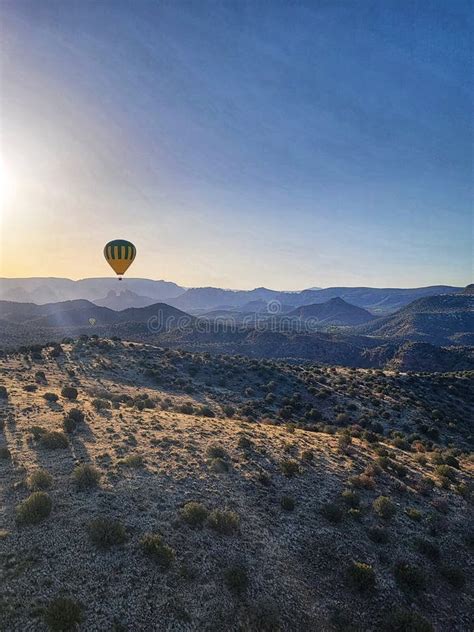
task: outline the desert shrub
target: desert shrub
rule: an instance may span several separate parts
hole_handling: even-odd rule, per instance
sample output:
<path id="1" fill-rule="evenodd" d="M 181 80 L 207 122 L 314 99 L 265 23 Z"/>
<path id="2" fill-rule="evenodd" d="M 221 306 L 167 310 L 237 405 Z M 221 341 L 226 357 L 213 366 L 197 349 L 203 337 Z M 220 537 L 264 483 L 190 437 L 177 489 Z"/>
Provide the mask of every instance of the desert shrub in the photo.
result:
<path id="1" fill-rule="evenodd" d="M 251 604 L 248 609 L 248 626 L 244 629 L 261 632 L 276 632 L 281 630 L 281 624 L 278 606 L 274 601 L 267 599 L 260 599 L 255 604 Z"/>
<path id="2" fill-rule="evenodd" d="M 35 471 L 28 477 L 27 482 L 28 488 L 33 491 L 40 491 L 48 489 L 52 486 L 53 480 L 52 476 L 44 469 L 39 469 Z"/>
<path id="3" fill-rule="evenodd" d="M 213 459 L 218 459 L 216 458 L 224 459 L 228 457 L 228 455 L 225 449 L 220 446 L 214 444 L 207 446 L 206 453 L 207 457 Z"/>
<path id="4" fill-rule="evenodd" d="M 199 415 L 209 418 L 213 418 L 215 417 L 215 413 L 214 412 L 209 406 L 204 405 L 199 408 Z"/>
<path id="5" fill-rule="evenodd" d="M 46 383 L 47 381 L 44 371 L 43 371 L 40 370 L 35 372 L 35 381 L 38 383 Z"/>
<path id="6" fill-rule="evenodd" d="M 64 386 L 61 391 L 61 396 L 67 399 L 72 400 L 76 400 L 77 398 L 78 393 L 77 388 L 76 388 L 72 386 Z"/>
<path id="7" fill-rule="evenodd" d="M 180 511 L 180 515 L 183 520 L 188 524 L 193 527 L 201 526 L 207 518 L 209 513 L 206 507 L 202 503 L 195 501 L 190 501 L 183 506 Z"/>
<path id="8" fill-rule="evenodd" d="M 455 471 L 450 466 L 445 464 L 440 464 L 442 465 L 437 465 L 435 469 L 435 474 L 441 479 L 445 478 L 451 481 L 455 480 L 456 476 Z"/>
<path id="9" fill-rule="evenodd" d="M 301 457 L 303 461 L 310 462 L 314 460 L 314 453 L 312 450 L 306 449 L 308 450 L 303 450 Z"/>
<path id="10" fill-rule="evenodd" d="M 175 553 L 173 549 L 162 541 L 162 537 L 160 534 L 152 533 L 146 533 L 140 541 L 140 545 L 145 554 L 150 557 L 164 570 L 169 568 L 175 558 Z"/>
<path id="11" fill-rule="evenodd" d="M 119 460 L 119 465 L 132 468 L 138 468 L 144 465 L 144 457 L 140 454 L 131 454 L 124 458 Z"/>
<path id="12" fill-rule="evenodd" d="M 375 485 L 375 481 L 374 481 L 373 477 L 366 474 L 362 474 L 358 475 L 355 475 L 349 478 L 349 482 L 353 487 L 361 489 L 374 489 Z"/>
<path id="13" fill-rule="evenodd" d="M 43 395 L 43 397 L 46 401 L 51 402 L 57 402 L 59 398 L 57 394 L 50 392 L 45 392 Z"/>
<path id="14" fill-rule="evenodd" d="M 405 561 L 399 561 L 395 564 L 394 571 L 394 576 L 397 583 L 402 589 L 417 591 L 423 589 L 425 586 L 425 576 L 422 569 Z"/>
<path id="15" fill-rule="evenodd" d="M 368 536 L 374 543 L 381 544 L 387 544 L 390 538 L 388 531 L 383 527 L 375 526 L 368 529 Z"/>
<path id="16" fill-rule="evenodd" d="M 439 559 L 440 555 L 440 551 L 438 546 L 434 543 L 426 538 L 420 537 L 415 540 L 415 548 L 421 553 L 430 559 L 435 560 Z"/>
<path id="17" fill-rule="evenodd" d="M 82 621 L 82 608 L 78 603 L 67 597 L 59 597 L 50 602 L 44 611 L 44 619 L 49 629 L 55 632 L 62 632 L 75 629 Z"/>
<path id="18" fill-rule="evenodd" d="M 238 443 L 238 447 L 245 450 L 251 449 L 254 445 L 252 441 L 247 437 L 243 435 L 239 437 Z"/>
<path id="19" fill-rule="evenodd" d="M 338 446 L 341 451 L 345 451 L 352 444 L 352 440 L 351 436 L 347 433 L 343 433 L 338 436 Z"/>
<path id="20" fill-rule="evenodd" d="M 223 413 L 228 417 L 230 418 L 234 416 L 235 412 L 235 408 L 232 406 L 228 405 L 224 405 L 222 408 Z"/>
<path id="21" fill-rule="evenodd" d="M 394 612 L 390 612 L 382 623 L 382 632 L 433 632 L 434 628 L 426 619 L 416 612 L 412 611 L 399 610 Z"/>
<path id="22" fill-rule="evenodd" d="M 194 407 L 191 403 L 187 402 L 178 407 L 178 411 L 183 414 L 192 415 L 194 412 Z"/>
<path id="23" fill-rule="evenodd" d="M 229 510 L 219 510 L 215 509 L 209 514 L 208 521 L 208 525 L 217 532 L 224 535 L 230 535 L 235 532 L 238 528 L 240 521 L 239 517 L 237 513 Z"/>
<path id="24" fill-rule="evenodd" d="M 42 446 L 48 449 L 63 449 L 68 447 L 68 443 L 67 436 L 62 432 L 56 431 L 47 432 L 42 432 L 39 440 Z"/>
<path id="25" fill-rule="evenodd" d="M 374 500 L 372 505 L 375 512 L 382 518 L 386 520 L 390 520 L 394 516 L 396 512 L 396 506 L 389 497 L 385 496 L 380 496 Z"/>
<path id="26" fill-rule="evenodd" d="M 77 423 L 71 418 L 67 416 L 63 418 L 63 429 L 67 434 L 71 434 L 75 431 L 77 427 Z"/>
<path id="27" fill-rule="evenodd" d="M 347 572 L 349 584 L 357 590 L 362 592 L 375 588 L 375 572 L 372 566 L 366 563 L 353 561 L 348 568 Z"/>
<path id="28" fill-rule="evenodd" d="M 9 449 L 5 446 L 0 446 L 0 460 L 7 460 L 11 459 L 11 454 Z"/>
<path id="29" fill-rule="evenodd" d="M 288 511 L 293 511 L 295 507 L 295 502 L 293 498 L 289 496 L 283 496 L 281 499 L 280 504 L 283 510 Z"/>
<path id="30" fill-rule="evenodd" d="M 42 491 L 37 491 L 32 493 L 29 497 L 16 506 L 16 519 L 18 524 L 36 524 L 44 520 L 50 515 L 52 507 L 52 502 L 50 496 L 46 493 Z"/>
<path id="31" fill-rule="evenodd" d="M 6 387 L 2 385 L 0 385 L 0 399 L 8 399 L 8 392 Z"/>
<path id="32" fill-rule="evenodd" d="M 343 518 L 343 512 L 341 508 L 337 504 L 333 503 L 325 503 L 321 508 L 321 512 L 322 516 L 332 523 L 336 524 L 341 522 Z"/>
<path id="33" fill-rule="evenodd" d="M 283 459 L 280 463 L 280 467 L 282 471 L 285 476 L 292 476 L 299 473 L 299 466 L 298 462 L 293 459 Z"/>
<path id="34" fill-rule="evenodd" d="M 38 386 L 35 384 L 28 384 L 24 386 L 23 389 L 26 392 L 33 392 L 37 391 Z"/>
<path id="35" fill-rule="evenodd" d="M 105 399 L 100 398 L 96 398 L 92 400 L 92 405 L 96 411 L 101 411 L 109 409 L 111 409 L 111 402 Z"/>
<path id="36" fill-rule="evenodd" d="M 212 459 L 209 465 L 211 471 L 216 473 L 217 474 L 224 474 L 224 472 L 228 472 L 230 468 L 229 464 L 223 459 Z"/>
<path id="37" fill-rule="evenodd" d="M 341 493 L 341 497 L 346 504 L 351 508 L 355 508 L 359 507 L 360 503 L 360 497 L 357 493 L 352 490 L 346 489 Z"/>
<path id="38" fill-rule="evenodd" d="M 407 508 L 405 511 L 406 515 L 411 519 L 415 521 L 419 522 L 421 521 L 423 516 L 422 512 L 415 508 Z"/>
<path id="39" fill-rule="evenodd" d="M 78 490 L 82 490 L 89 489 L 97 486 L 99 482 L 100 478 L 100 474 L 99 470 L 90 464 L 81 464 L 74 469 L 72 474 L 72 478 Z"/>
<path id="40" fill-rule="evenodd" d="M 460 469 L 460 465 L 458 460 L 454 455 L 450 454 L 449 454 L 444 457 L 444 463 L 447 465 L 456 469 Z"/>
<path id="41" fill-rule="evenodd" d="M 459 590 L 463 588 L 466 582 L 466 578 L 464 573 L 461 568 L 443 564 L 440 569 L 441 574 L 448 583 L 454 588 Z"/>
<path id="42" fill-rule="evenodd" d="M 91 521 L 88 526 L 88 533 L 93 543 L 100 547 L 106 548 L 115 545 L 123 544 L 127 539 L 127 534 L 124 526 L 119 521 L 106 517 L 102 517 Z"/>
<path id="43" fill-rule="evenodd" d="M 235 564 L 230 566 L 225 570 L 224 575 L 225 581 L 228 587 L 232 590 L 238 593 L 243 593 L 247 589 L 249 581 L 248 576 L 248 572 L 246 567 L 240 564 Z"/>
<path id="44" fill-rule="evenodd" d="M 76 423 L 78 424 L 83 422 L 85 417 L 84 412 L 77 408 L 71 408 L 67 413 L 66 417 L 72 420 Z"/>

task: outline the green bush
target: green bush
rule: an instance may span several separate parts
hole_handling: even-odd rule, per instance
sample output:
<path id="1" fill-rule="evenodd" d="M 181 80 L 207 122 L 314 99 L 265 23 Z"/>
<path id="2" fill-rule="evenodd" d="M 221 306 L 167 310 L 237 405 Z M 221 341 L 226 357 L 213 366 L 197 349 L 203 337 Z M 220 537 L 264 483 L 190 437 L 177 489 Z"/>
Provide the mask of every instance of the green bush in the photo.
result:
<path id="1" fill-rule="evenodd" d="M 352 508 L 356 508 L 359 507 L 360 503 L 360 495 L 355 492 L 351 490 L 344 490 L 341 494 L 342 499 L 348 506 Z"/>
<path id="2" fill-rule="evenodd" d="M 405 511 L 406 515 L 411 519 L 415 521 L 419 522 L 421 521 L 423 516 L 422 512 L 415 508 L 407 508 Z"/>
<path id="3" fill-rule="evenodd" d="M 100 474 L 99 470 L 90 464 L 81 464 L 74 468 L 72 475 L 72 478 L 78 490 L 82 490 L 89 489 L 97 486 L 100 480 Z"/>
<path id="4" fill-rule="evenodd" d="M 202 503 L 195 501 L 190 501 L 183 506 L 180 511 L 180 515 L 183 520 L 188 524 L 193 527 L 201 526 L 207 518 L 209 513 L 206 507 Z"/>
<path id="5" fill-rule="evenodd" d="M 46 431 L 41 433 L 40 438 L 40 442 L 42 446 L 48 449 L 63 449 L 68 447 L 68 443 L 67 436 L 62 432 L 57 431 L 53 431 L 49 432 Z"/>
<path id="6" fill-rule="evenodd" d="M 439 478 L 443 479 L 443 478 L 447 479 L 451 481 L 455 480 L 456 476 L 455 470 L 448 465 L 444 464 L 440 465 L 437 465 L 435 469 L 435 473 Z"/>
<path id="7" fill-rule="evenodd" d="M 92 400 L 92 405 L 97 412 L 101 411 L 111 409 L 111 402 L 105 399 L 100 398 L 96 398 Z"/>
<path id="8" fill-rule="evenodd" d="M 293 498 L 289 496 L 283 496 L 281 499 L 280 503 L 283 510 L 288 511 L 293 511 L 295 507 L 295 502 Z"/>
<path id="9" fill-rule="evenodd" d="M 448 583 L 454 588 L 460 590 L 465 586 L 466 580 L 463 570 L 457 567 L 447 565 L 443 564 L 440 570 L 441 574 Z"/>
<path id="10" fill-rule="evenodd" d="M 374 500 L 372 505 L 374 510 L 382 519 L 389 520 L 396 514 L 396 506 L 389 497 L 385 496 L 380 496 Z"/>
<path id="11" fill-rule="evenodd" d="M 238 443 L 238 447 L 245 450 L 249 450 L 249 449 L 253 448 L 254 444 L 253 443 L 249 438 L 244 435 L 243 435 L 239 437 Z"/>
<path id="12" fill-rule="evenodd" d="M 50 392 L 45 392 L 43 396 L 44 399 L 49 402 L 57 402 L 59 398 L 57 394 Z"/>
<path id="13" fill-rule="evenodd" d="M 352 587 L 359 591 L 363 592 L 375 588 L 375 572 L 372 566 L 366 563 L 353 561 L 347 570 L 348 580 Z"/>
<path id="14" fill-rule="evenodd" d="M 382 527 L 375 526 L 368 530 L 368 537 L 375 543 L 380 544 L 384 544 L 388 543 L 390 539 L 388 531 Z"/>
<path id="15" fill-rule="evenodd" d="M 341 522 L 343 518 L 343 512 L 341 508 L 337 504 L 333 503 L 325 503 L 321 508 L 321 514 L 330 522 L 336 524 Z"/>
<path id="16" fill-rule="evenodd" d="M 27 484 L 30 490 L 35 491 L 40 491 L 48 489 L 52 486 L 53 480 L 52 476 L 44 469 L 38 469 L 29 476 L 27 480 Z"/>
<path id="17" fill-rule="evenodd" d="M 284 475 L 289 477 L 299 473 L 299 465 L 297 461 L 293 459 L 283 459 L 280 463 L 280 467 Z"/>
<path id="18" fill-rule="evenodd" d="M 123 544 L 127 539 L 127 534 L 124 526 L 119 521 L 105 517 L 95 519 L 89 523 L 88 530 L 89 535 L 93 543 L 100 547 L 106 548 L 115 545 Z"/>
<path id="19" fill-rule="evenodd" d="M 229 471 L 229 467 L 230 467 L 228 462 L 221 458 L 215 458 L 211 460 L 210 467 L 213 472 L 218 473 L 223 473 Z"/>
<path id="20" fill-rule="evenodd" d="M 77 423 L 81 423 L 83 422 L 85 417 L 84 412 L 77 408 L 71 408 L 67 413 L 67 417 L 71 419 Z"/>
<path id="21" fill-rule="evenodd" d="M 434 628 L 426 619 L 416 612 L 410 611 L 399 610 L 397 611 L 388 613 L 382 625 L 383 632 L 434 632 Z"/>
<path id="22" fill-rule="evenodd" d="M 64 386 L 61 391 L 61 396 L 70 400 L 76 400 L 77 398 L 78 393 L 77 388 L 70 386 Z"/>
<path id="23" fill-rule="evenodd" d="M 76 429 L 78 424 L 82 423 L 84 420 L 84 413 L 80 410 L 76 408 L 73 408 L 68 411 L 63 421 L 63 427 L 65 432 L 70 433 L 74 432 Z"/>
<path id="24" fill-rule="evenodd" d="M 11 459 L 11 454 L 9 449 L 5 446 L 1 446 L 0 449 L 0 460 L 7 460 Z"/>
<path id="25" fill-rule="evenodd" d="M 18 524 L 36 524 L 44 520 L 50 515 L 52 508 L 52 502 L 50 496 L 46 493 L 42 491 L 35 491 L 28 498 L 16 506 L 16 520 Z"/>
<path id="26" fill-rule="evenodd" d="M 225 571 L 224 575 L 225 581 L 228 587 L 232 590 L 238 593 L 243 593 L 247 588 L 249 583 L 248 574 L 246 567 L 240 564 L 236 564 L 228 567 Z"/>
<path id="27" fill-rule="evenodd" d="M 220 446 L 216 445 L 212 444 L 214 445 L 209 445 L 206 450 L 206 454 L 208 458 L 214 459 L 221 458 L 219 459 L 224 459 L 228 457 L 228 455 L 225 449 Z"/>
<path id="28" fill-rule="evenodd" d="M 146 533 L 140 541 L 140 545 L 145 554 L 150 557 L 164 570 L 169 568 L 175 558 L 175 552 L 171 547 L 163 543 L 161 535 L 154 533 Z"/>
<path id="29" fill-rule="evenodd" d="M 201 406 L 199 410 L 199 414 L 204 417 L 210 418 L 214 418 L 215 414 L 213 410 L 208 406 Z"/>
<path id="30" fill-rule="evenodd" d="M 394 571 L 395 579 L 398 585 L 403 589 L 418 591 L 425 587 L 425 576 L 421 568 L 404 561 L 399 561 L 395 564 Z"/>
<path id="31" fill-rule="evenodd" d="M 208 525 L 217 532 L 223 535 L 231 535 L 238 529 L 240 521 L 238 514 L 235 512 L 227 510 L 219 510 L 215 509 L 209 514 L 208 521 Z"/>
<path id="32" fill-rule="evenodd" d="M 431 541 L 425 538 L 419 537 L 415 542 L 415 548 L 421 553 L 433 561 L 439 559 L 440 555 L 440 551 L 437 545 Z"/>
<path id="33" fill-rule="evenodd" d="M 133 454 L 119 460 L 119 465 L 132 468 L 138 468 L 144 466 L 144 457 L 139 454 Z"/>
<path id="34" fill-rule="evenodd" d="M 59 597 L 49 603 L 44 612 L 44 618 L 47 625 L 52 632 L 63 632 L 74 629 L 82 622 L 82 608 L 78 603 L 69 598 L 63 597 Z"/>

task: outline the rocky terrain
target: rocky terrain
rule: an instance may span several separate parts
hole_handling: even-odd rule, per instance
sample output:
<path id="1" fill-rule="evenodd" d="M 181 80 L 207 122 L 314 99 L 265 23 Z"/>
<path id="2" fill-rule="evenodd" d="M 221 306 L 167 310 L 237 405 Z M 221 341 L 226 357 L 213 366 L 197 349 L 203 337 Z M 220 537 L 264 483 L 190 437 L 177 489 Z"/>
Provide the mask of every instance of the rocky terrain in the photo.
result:
<path id="1" fill-rule="evenodd" d="M 58 630 L 105 631 L 311 631 L 464 632 L 471 627 L 473 610 L 472 449 L 473 374 L 464 372 L 437 374 L 347 368 L 173 350 L 146 344 L 84 336 L 76 340 L 24 348 L 0 357 L 0 629 L 10 632 Z"/>

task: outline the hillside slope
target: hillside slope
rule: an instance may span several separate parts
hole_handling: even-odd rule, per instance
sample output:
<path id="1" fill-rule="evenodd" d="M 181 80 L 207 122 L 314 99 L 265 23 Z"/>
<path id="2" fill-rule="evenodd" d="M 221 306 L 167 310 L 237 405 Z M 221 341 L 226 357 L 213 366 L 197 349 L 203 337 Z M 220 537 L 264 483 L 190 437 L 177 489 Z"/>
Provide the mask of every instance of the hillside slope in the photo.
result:
<path id="1" fill-rule="evenodd" d="M 111 630 L 315 631 L 399 632 L 408 630 L 466 632 L 470 623 L 474 570 L 468 547 L 472 545 L 469 492 L 472 465 L 465 451 L 470 435 L 468 408 L 474 394 L 468 374 L 426 376 L 316 367 L 170 351 L 146 345 L 90 339 L 65 346 L 53 359 L 46 347 L 38 359 L 19 353 L 0 358 L 0 384 L 7 390 L 0 402 L 0 557 L 2 573 L 0 628 L 10 632 L 47 631 L 46 621 L 60 622 L 65 610 L 58 598 L 69 598 L 69 613 L 81 615 L 80 632 Z M 40 483 L 49 508 L 44 514 L 30 514 L 23 504 Z M 82 412 L 85 418 L 63 425 L 72 407 Z M 59 395 L 56 402 L 44 398 L 46 392 Z M 62 391 L 63 386 L 75 386 L 77 397 L 69 391 Z"/>
<path id="2" fill-rule="evenodd" d="M 357 329 L 360 334 L 367 335 L 424 342 L 440 345 L 455 344 L 463 344 L 470 345 L 474 344 L 474 296 L 466 294 L 458 294 L 456 295 L 444 295 L 422 298 L 417 300 L 390 316 L 380 318 Z"/>
<path id="3" fill-rule="evenodd" d="M 374 316 L 364 309 L 346 302 L 340 297 L 329 299 L 326 303 L 304 305 L 288 313 L 288 317 L 293 317 L 305 320 L 311 319 L 319 324 L 327 326 L 346 326 L 363 324 L 373 320 Z"/>

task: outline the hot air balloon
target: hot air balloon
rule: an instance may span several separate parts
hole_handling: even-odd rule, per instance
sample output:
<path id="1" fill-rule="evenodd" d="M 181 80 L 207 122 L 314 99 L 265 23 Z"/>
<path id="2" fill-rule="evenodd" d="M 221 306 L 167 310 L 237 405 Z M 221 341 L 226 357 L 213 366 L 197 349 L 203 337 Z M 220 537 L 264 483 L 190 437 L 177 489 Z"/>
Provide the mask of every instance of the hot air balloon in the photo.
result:
<path id="1" fill-rule="evenodd" d="M 107 243 L 104 249 L 104 255 L 108 263 L 119 277 L 120 281 L 122 276 L 129 267 L 135 258 L 136 254 L 136 248 L 132 243 L 126 240 L 117 239 L 119 240 L 114 240 Z"/>

